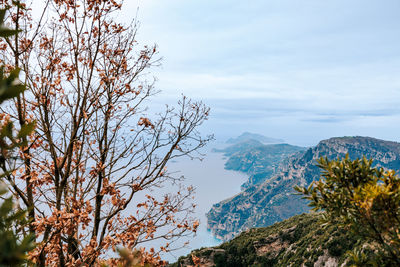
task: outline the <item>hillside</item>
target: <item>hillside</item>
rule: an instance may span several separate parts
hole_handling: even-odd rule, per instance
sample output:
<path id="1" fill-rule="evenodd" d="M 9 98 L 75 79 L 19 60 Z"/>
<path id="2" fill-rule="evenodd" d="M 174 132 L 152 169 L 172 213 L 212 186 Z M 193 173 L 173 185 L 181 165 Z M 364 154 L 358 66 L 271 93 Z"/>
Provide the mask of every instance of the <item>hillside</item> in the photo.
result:
<path id="1" fill-rule="evenodd" d="M 217 247 L 211 248 L 204 248 L 192 252 L 193 255 L 200 258 L 200 266 L 233 266 L 231 267 L 251 266 L 339 266 L 347 262 L 345 253 L 355 247 L 357 240 L 346 231 L 334 224 L 323 226 L 320 213 L 313 213 L 299 215 L 265 228 L 255 228 L 242 233 L 236 238 Z M 180 266 L 189 266 L 193 264 L 191 256 L 186 256 L 179 259 L 177 263 L 170 265 L 175 267 Z"/>
<path id="2" fill-rule="evenodd" d="M 250 139 L 250 140 L 230 146 L 220 151 L 225 153 L 229 158 L 225 164 L 225 169 L 243 172 L 249 175 L 248 181 L 242 185 L 242 188 L 247 188 L 250 186 L 260 183 L 267 177 L 271 177 L 276 171 L 282 161 L 288 157 L 302 151 L 306 150 L 306 148 L 285 144 L 275 144 L 265 145 L 255 140 Z"/>
<path id="3" fill-rule="evenodd" d="M 303 152 L 295 154 L 287 159 L 282 161 L 271 176 L 263 178 L 266 179 L 258 184 L 252 185 L 240 193 L 232 197 L 214 205 L 207 214 L 208 222 L 208 226 L 216 237 L 223 240 L 229 240 L 244 230 L 256 227 L 262 227 L 270 225 L 288 218 L 294 215 L 309 211 L 305 201 L 301 200 L 299 196 L 293 195 L 295 185 L 307 185 L 314 180 L 319 179 L 320 170 L 316 165 L 316 160 L 322 157 L 327 157 L 331 159 L 339 157 L 343 157 L 348 153 L 351 159 L 360 158 L 364 155 L 368 158 L 373 158 L 375 165 L 390 169 L 400 170 L 400 144 L 395 142 L 386 141 L 368 137 L 340 137 L 321 141 L 318 145 Z M 269 166 L 265 166 L 264 170 L 268 170 Z"/>

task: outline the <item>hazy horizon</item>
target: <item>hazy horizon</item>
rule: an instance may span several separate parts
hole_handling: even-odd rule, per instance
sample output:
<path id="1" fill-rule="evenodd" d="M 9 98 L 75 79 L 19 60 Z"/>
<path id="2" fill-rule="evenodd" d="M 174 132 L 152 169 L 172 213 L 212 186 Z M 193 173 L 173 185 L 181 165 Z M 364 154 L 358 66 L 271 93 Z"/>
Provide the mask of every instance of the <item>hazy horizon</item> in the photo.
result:
<path id="1" fill-rule="evenodd" d="M 255 0 L 250 3 L 239 1 L 201 1 L 173 0 L 165 2 L 150 0 L 125 1 L 118 19 L 125 24 L 135 20 L 139 25 L 137 37 L 140 46 L 157 44 L 162 67 L 155 67 L 148 71 L 148 78 L 157 80 L 155 87 L 162 92 L 152 99 L 151 105 L 175 104 L 182 94 L 195 100 L 201 100 L 211 108 L 210 118 L 202 128 L 205 134 L 214 134 L 219 141 L 239 135 L 246 130 L 276 138 L 281 138 L 292 144 L 311 147 L 324 139 L 340 136 L 367 136 L 399 142 L 400 100 L 400 57 L 398 50 L 400 43 L 400 2 L 393 0 L 384 1 L 362 0 L 346 1 L 342 0 L 272 1 Z M 41 10 L 39 2 L 35 9 Z"/>
<path id="2" fill-rule="evenodd" d="M 136 16 L 140 23 L 138 38 L 140 44 L 157 44 L 162 59 L 162 68 L 155 68 L 152 73 L 158 80 L 156 87 L 164 92 L 154 99 L 158 103 L 174 103 L 181 94 L 204 102 L 211 107 L 211 119 L 204 125 L 205 132 L 214 133 L 218 139 L 225 139 L 248 130 L 269 136 L 284 139 L 290 143 L 307 146 L 315 145 L 319 140 L 335 136 L 369 136 L 389 140 L 398 140 L 400 109 L 398 102 L 400 98 L 400 58 L 398 52 L 400 41 L 400 1 L 357 1 L 331 0 L 322 2 L 317 0 L 301 1 L 253 1 L 249 3 L 241 1 L 193 1 L 173 0 L 166 2 L 150 0 L 126 1 L 123 10 L 123 21 L 130 21 Z"/>

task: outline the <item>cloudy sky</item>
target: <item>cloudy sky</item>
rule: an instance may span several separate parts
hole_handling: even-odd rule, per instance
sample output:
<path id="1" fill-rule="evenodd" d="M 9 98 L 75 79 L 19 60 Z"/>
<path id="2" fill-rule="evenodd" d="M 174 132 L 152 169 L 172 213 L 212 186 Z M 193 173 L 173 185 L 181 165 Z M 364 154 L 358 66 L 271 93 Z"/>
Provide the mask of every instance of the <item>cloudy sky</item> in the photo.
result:
<path id="1" fill-rule="evenodd" d="M 158 79 L 157 87 L 163 91 L 156 101 L 169 103 L 183 94 L 195 99 L 202 100 L 211 107 L 211 117 L 204 127 L 204 132 L 212 132 L 220 139 L 237 135 L 244 131 L 258 132 L 267 136 L 282 138 L 291 143 L 302 145 L 315 145 L 319 140 L 335 136 L 354 135 L 366 135 L 391 140 L 400 140 L 400 15 L 400 0 L 302 0 L 256 0 L 248 1 L 226 0 L 125 0 L 123 19 L 130 19 L 137 16 L 140 21 L 138 40 L 144 44 L 157 44 L 163 60 L 162 67 L 152 70 Z"/>

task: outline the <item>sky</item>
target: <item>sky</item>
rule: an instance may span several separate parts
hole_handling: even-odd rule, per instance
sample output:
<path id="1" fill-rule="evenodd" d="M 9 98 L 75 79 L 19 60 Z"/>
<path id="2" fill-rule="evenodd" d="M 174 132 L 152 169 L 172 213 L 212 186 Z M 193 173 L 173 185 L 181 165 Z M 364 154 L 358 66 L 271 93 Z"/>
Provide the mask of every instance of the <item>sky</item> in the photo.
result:
<path id="1" fill-rule="evenodd" d="M 140 24 L 138 38 L 139 44 L 157 44 L 163 65 L 150 71 L 158 80 L 156 87 L 163 92 L 154 100 L 163 103 L 173 103 L 183 94 L 196 100 L 201 100 L 211 108 L 210 119 L 204 124 L 202 132 L 213 133 L 220 140 L 248 131 L 285 139 L 288 143 L 307 146 L 316 145 L 320 140 L 336 136 L 347 136 L 360 135 L 400 141 L 400 15 L 400 1 L 396 0 L 302 0 L 256 0 L 248 1 L 226 0 L 130 0 L 125 2 L 121 19 L 128 21 L 136 17 Z"/>

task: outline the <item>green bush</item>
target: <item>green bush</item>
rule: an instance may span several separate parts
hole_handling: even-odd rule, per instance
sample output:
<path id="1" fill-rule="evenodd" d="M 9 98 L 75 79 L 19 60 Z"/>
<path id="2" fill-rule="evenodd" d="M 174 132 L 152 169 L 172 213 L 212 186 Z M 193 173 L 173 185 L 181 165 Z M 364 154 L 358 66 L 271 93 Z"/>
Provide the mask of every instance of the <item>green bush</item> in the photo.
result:
<path id="1" fill-rule="evenodd" d="M 15 229 L 17 229 L 22 225 L 26 224 L 25 213 L 24 211 L 14 211 L 14 205 L 12 197 L 6 197 L 3 201 L 0 206 L 0 266 L 17 266 L 21 264 L 26 261 L 26 253 L 34 248 L 34 236 L 30 235 L 20 238 L 18 234 L 16 234 Z M 8 190 L 1 184 L 0 193 L 0 197 L 5 197 Z"/>
<path id="2" fill-rule="evenodd" d="M 320 180 L 312 183 L 309 187 L 295 187 L 304 197 L 310 201 L 310 206 L 315 210 L 324 210 L 326 215 L 324 221 L 331 225 L 336 225 L 349 229 L 352 234 L 374 245 L 376 251 L 372 254 L 357 252 L 353 257 L 373 255 L 369 260 L 373 264 L 382 266 L 382 262 L 395 266 L 400 266 L 400 238 L 399 234 L 400 228 L 400 178 L 392 171 L 387 171 L 382 168 L 374 168 L 372 159 L 368 160 L 364 157 L 363 159 L 350 160 L 348 154 L 344 159 L 330 160 L 322 157 L 318 162 L 319 166 L 323 171 Z M 350 245 L 337 241 L 333 241 L 327 244 L 329 251 L 333 255 L 341 255 L 345 249 L 350 249 Z M 340 232 L 335 233 L 340 236 Z"/>
<path id="3" fill-rule="evenodd" d="M 19 210 L 15 211 L 16 207 L 14 202 L 4 183 L 0 182 L 0 197 L 2 201 L 0 205 L 0 266 L 19 266 L 27 262 L 26 257 L 27 253 L 34 248 L 34 234 L 25 235 L 19 234 L 20 228 L 27 223 L 25 211 Z M 31 133 L 34 127 L 34 123 L 27 124 L 14 135 L 14 128 L 12 122 L 8 122 L 0 127 L 0 168 L 2 172 L 0 178 L 5 178 L 10 170 L 6 167 L 6 161 L 10 159 L 9 156 L 13 149 L 23 145 L 22 139 Z M 0 104 L 7 100 L 17 97 L 26 89 L 22 83 L 18 82 L 19 68 L 14 69 L 6 76 L 2 65 L 0 68 Z M 9 37 L 18 33 L 18 31 L 12 30 L 4 26 L 4 20 L 6 9 L 0 10 L 0 37 Z M 18 0 L 13 3 L 18 6 Z"/>

